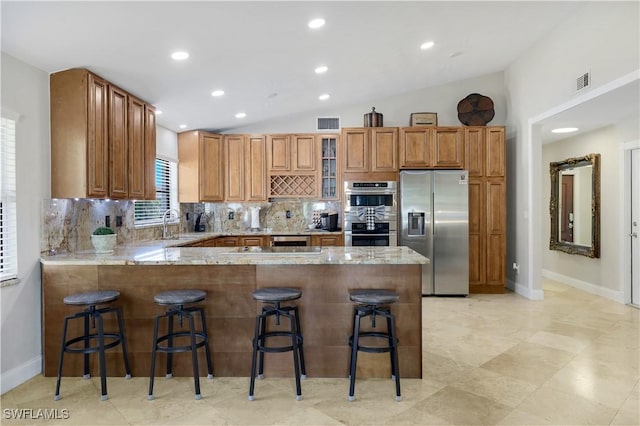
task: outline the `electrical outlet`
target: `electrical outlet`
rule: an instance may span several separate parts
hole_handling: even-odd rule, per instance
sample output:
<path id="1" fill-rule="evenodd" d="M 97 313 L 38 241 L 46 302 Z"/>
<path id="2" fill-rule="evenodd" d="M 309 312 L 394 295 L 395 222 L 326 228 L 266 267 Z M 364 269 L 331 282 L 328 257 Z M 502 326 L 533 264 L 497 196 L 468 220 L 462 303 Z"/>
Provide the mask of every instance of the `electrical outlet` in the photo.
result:
<path id="1" fill-rule="evenodd" d="M 231 210 L 228 214 L 228 219 L 230 220 L 234 220 L 234 212 L 232 211 Z"/>
<path id="2" fill-rule="evenodd" d="M 105 217 L 105 227 L 109 228 L 111 226 L 110 221 L 110 216 L 108 215 L 106 216 Z"/>
<path id="3" fill-rule="evenodd" d="M 291 212 L 292 211 L 288 210 L 286 212 L 286 218 L 289 219 L 291 218 Z"/>
<path id="4" fill-rule="evenodd" d="M 187 220 L 188 222 L 189 218 L 189 212 L 186 212 L 185 215 L 185 220 Z"/>
<path id="5" fill-rule="evenodd" d="M 517 274 L 519 274 L 519 264 L 517 262 L 513 262 L 512 267 L 513 270 L 516 271 Z"/>
<path id="6" fill-rule="evenodd" d="M 121 227 L 123 223 L 123 219 L 122 216 L 118 215 L 116 215 L 116 225 L 117 227 Z"/>

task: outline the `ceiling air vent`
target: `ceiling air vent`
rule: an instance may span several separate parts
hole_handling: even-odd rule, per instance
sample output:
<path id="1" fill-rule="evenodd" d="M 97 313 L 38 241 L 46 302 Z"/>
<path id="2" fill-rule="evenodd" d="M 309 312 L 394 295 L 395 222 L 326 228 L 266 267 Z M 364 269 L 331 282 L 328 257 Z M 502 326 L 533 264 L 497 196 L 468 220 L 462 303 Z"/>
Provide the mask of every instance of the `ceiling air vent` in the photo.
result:
<path id="1" fill-rule="evenodd" d="M 340 130 L 340 117 L 317 117 L 317 123 L 316 130 L 322 131 Z"/>
<path id="2" fill-rule="evenodd" d="M 577 78 L 576 83 L 576 90 L 579 91 L 585 88 L 590 86 L 590 72 L 587 72 Z"/>

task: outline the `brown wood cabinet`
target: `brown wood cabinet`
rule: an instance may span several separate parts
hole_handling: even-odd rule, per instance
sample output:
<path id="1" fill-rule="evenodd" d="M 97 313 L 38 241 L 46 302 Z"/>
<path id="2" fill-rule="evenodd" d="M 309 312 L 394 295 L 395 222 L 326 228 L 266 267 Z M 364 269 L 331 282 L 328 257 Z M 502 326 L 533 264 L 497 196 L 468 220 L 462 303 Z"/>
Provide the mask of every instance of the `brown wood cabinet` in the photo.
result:
<path id="1" fill-rule="evenodd" d="M 190 131 L 178 134 L 178 154 L 180 160 L 178 166 L 178 194 L 179 202 L 207 202 L 224 201 L 223 135 L 198 131 Z"/>
<path id="2" fill-rule="evenodd" d="M 398 175 L 398 128 L 342 128 L 342 169 L 344 180 L 367 179 L 396 180 Z"/>
<path id="3" fill-rule="evenodd" d="M 331 234 L 329 235 L 311 235 L 311 245 L 314 246 L 344 246 L 343 234 Z"/>
<path id="4" fill-rule="evenodd" d="M 505 146 L 504 127 L 465 127 L 465 167 L 469 172 L 469 281 L 471 293 L 503 293 L 506 277 L 506 205 Z"/>
<path id="5" fill-rule="evenodd" d="M 287 134 L 283 135 L 268 135 L 266 138 L 268 170 L 270 174 L 294 173 L 305 172 L 315 172 L 317 169 L 316 135 L 312 134 Z"/>
<path id="6" fill-rule="evenodd" d="M 226 168 L 225 178 L 225 201 L 263 201 L 267 199 L 266 185 L 265 140 L 264 136 L 228 135 L 224 136 Z"/>
<path id="7" fill-rule="evenodd" d="M 155 168 L 155 117 L 153 122 L 153 129 L 147 126 L 149 117 L 144 114 L 154 114 L 154 108 L 85 69 L 73 69 L 51 74 L 50 80 L 51 148 L 51 194 L 53 198 L 84 198 L 155 199 L 155 173 L 147 173 L 145 166 L 153 162 Z M 153 137 L 153 150 L 148 144 Z"/>
<path id="8" fill-rule="evenodd" d="M 399 155 L 400 169 L 442 168 L 447 169 L 462 169 L 464 165 L 464 134 L 462 129 L 458 127 L 409 127 L 400 129 Z"/>
<path id="9" fill-rule="evenodd" d="M 261 236 L 239 236 L 238 242 L 240 247 L 251 246 L 256 246 L 261 247 L 268 246 L 269 238 L 268 236 L 264 236 L 260 235 Z"/>
<path id="10" fill-rule="evenodd" d="M 215 240 L 215 247 L 237 247 L 238 245 L 238 237 L 236 236 L 225 236 L 221 237 L 217 237 Z"/>

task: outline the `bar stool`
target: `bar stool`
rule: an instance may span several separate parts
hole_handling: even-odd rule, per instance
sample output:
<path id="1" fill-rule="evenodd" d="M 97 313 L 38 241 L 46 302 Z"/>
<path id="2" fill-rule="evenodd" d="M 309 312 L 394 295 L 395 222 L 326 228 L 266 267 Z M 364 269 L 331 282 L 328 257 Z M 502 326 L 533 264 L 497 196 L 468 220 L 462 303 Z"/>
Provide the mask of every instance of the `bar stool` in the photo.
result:
<path id="1" fill-rule="evenodd" d="M 148 400 L 154 400 L 153 392 L 156 358 L 157 352 L 167 353 L 167 368 L 166 379 L 173 378 L 173 354 L 175 353 L 191 351 L 192 357 L 195 392 L 195 400 L 202 399 L 200 388 L 197 348 L 204 346 L 208 371 L 208 379 L 213 379 L 213 371 L 204 312 L 204 308 L 198 306 L 184 307 L 184 305 L 200 302 L 206 298 L 206 292 L 201 290 L 177 290 L 159 293 L 154 296 L 154 300 L 157 304 L 170 306 L 164 314 L 155 317 L 151 366 Z M 189 331 L 174 331 L 174 319 L 177 315 L 180 328 L 184 317 L 188 320 Z M 167 334 L 158 336 L 160 322 L 161 318 L 166 318 L 168 326 Z M 194 313 L 199 313 L 201 320 L 201 331 L 196 331 Z M 189 343 L 182 346 L 176 346 L 173 339 L 189 338 Z M 166 345 L 161 344 L 166 341 Z"/>
<path id="2" fill-rule="evenodd" d="M 97 308 L 98 305 L 112 302 L 118 299 L 120 292 L 111 290 L 105 291 L 98 291 L 77 293 L 67 296 L 63 299 L 64 304 L 69 305 L 88 306 L 83 311 L 65 317 L 59 360 L 56 387 L 54 400 L 60 400 L 60 388 L 64 356 L 65 352 L 84 354 L 84 379 L 90 378 L 89 354 L 98 352 L 101 378 L 101 400 L 108 400 L 107 389 L 105 351 L 121 343 L 127 380 L 132 377 L 127 354 L 125 332 L 120 308 L 116 306 L 112 307 Z M 69 320 L 82 318 L 84 322 L 84 330 L 82 335 L 67 340 L 67 332 Z M 118 332 L 104 332 L 103 315 L 113 312 L 117 315 Z M 90 318 L 94 329 L 97 321 L 97 333 L 90 333 Z M 97 345 L 91 347 L 91 342 L 95 340 Z M 83 342 L 81 348 L 74 344 Z"/>
<path id="3" fill-rule="evenodd" d="M 303 350 L 303 339 L 300 326 L 298 306 L 281 306 L 281 302 L 296 300 L 300 298 L 302 294 L 298 289 L 274 287 L 255 290 L 252 295 L 255 300 L 266 304 L 256 318 L 255 332 L 253 340 L 253 351 L 250 384 L 248 400 L 253 401 L 257 359 L 259 354 L 258 379 L 263 379 L 264 365 L 264 353 L 293 351 L 294 370 L 296 385 L 296 400 L 302 400 L 300 379 L 306 379 L 306 373 Z M 275 315 L 276 325 L 280 325 L 280 316 L 288 317 L 290 324 L 290 331 L 266 331 L 267 318 Z M 267 347 L 265 339 L 277 336 L 282 336 L 291 338 L 291 346 Z"/>
<path id="4" fill-rule="evenodd" d="M 399 300 L 399 295 L 393 291 L 381 289 L 368 289 L 364 290 L 350 290 L 350 300 L 355 303 L 353 319 L 353 334 L 349 337 L 350 355 L 350 379 L 349 400 L 354 401 L 357 355 L 358 351 L 373 353 L 390 352 L 392 378 L 395 382 L 397 402 L 401 400 L 400 382 L 398 360 L 398 342 L 395 331 L 394 317 L 388 305 L 395 303 Z M 376 329 L 376 315 L 386 318 L 388 332 L 372 331 L 360 332 L 361 319 L 365 317 L 371 317 L 372 327 Z M 385 339 L 386 346 L 368 346 L 361 344 L 360 339 L 364 338 Z"/>

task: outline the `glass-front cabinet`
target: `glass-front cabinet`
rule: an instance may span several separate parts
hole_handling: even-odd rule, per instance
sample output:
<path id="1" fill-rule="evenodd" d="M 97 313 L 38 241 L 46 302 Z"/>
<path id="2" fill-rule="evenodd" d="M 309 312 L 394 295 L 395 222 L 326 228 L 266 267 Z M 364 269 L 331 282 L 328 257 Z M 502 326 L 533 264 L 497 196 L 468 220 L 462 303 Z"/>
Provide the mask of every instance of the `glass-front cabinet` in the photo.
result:
<path id="1" fill-rule="evenodd" d="M 338 149 L 337 144 L 338 140 L 337 136 L 321 136 L 321 158 L 322 162 L 321 177 L 321 199 L 340 199 L 340 190 L 338 176 L 338 167 L 336 153 L 337 155 Z"/>

